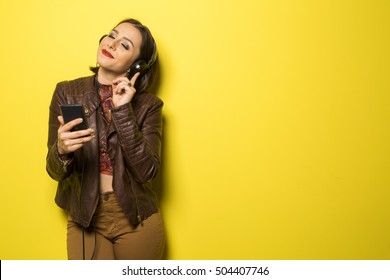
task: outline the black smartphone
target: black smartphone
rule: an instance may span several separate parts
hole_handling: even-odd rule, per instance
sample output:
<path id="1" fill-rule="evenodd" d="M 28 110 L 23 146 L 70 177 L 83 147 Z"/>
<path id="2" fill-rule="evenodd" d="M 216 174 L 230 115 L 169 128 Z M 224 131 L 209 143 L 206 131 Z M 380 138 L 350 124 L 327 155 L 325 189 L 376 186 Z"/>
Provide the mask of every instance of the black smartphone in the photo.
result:
<path id="1" fill-rule="evenodd" d="M 82 124 L 77 125 L 70 130 L 73 131 L 88 129 L 88 125 L 86 117 L 84 113 L 84 110 L 82 105 L 78 104 L 63 104 L 65 105 L 61 105 L 61 110 L 64 121 L 66 123 L 73 120 L 77 118 L 82 118 L 83 120 Z"/>

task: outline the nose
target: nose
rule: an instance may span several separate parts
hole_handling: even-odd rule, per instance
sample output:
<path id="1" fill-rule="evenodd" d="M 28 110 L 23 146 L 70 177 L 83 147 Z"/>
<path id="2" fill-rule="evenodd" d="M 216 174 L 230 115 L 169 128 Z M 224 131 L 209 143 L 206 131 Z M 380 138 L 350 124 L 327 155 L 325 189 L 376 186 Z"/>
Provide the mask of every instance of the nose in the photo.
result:
<path id="1" fill-rule="evenodd" d="M 115 50 L 116 46 L 116 40 L 114 39 L 110 40 L 107 42 L 107 44 L 108 48 L 114 50 Z"/>

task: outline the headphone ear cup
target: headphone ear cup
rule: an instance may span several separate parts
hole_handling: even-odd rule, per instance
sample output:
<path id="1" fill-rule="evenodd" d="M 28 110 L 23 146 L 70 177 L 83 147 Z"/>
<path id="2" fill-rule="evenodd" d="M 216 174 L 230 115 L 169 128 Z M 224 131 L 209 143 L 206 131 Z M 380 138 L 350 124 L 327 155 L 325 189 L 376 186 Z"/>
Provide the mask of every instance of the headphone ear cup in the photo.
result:
<path id="1" fill-rule="evenodd" d="M 129 71 L 128 78 L 131 79 L 138 71 L 142 75 L 147 71 L 149 67 L 147 63 L 145 61 L 141 60 L 139 60 L 132 64 Z"/>

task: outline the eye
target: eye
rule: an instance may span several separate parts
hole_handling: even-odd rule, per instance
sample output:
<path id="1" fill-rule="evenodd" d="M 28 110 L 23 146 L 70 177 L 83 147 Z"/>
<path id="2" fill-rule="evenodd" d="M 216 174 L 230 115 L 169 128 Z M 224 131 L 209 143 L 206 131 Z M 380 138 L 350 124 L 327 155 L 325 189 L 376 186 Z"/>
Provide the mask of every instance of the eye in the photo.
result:
<path id="1" fill-rule="evenodd" d="M 126 48 L 124 49 L 129 50 L 129 46 L 126 44 L 122 43 L 123 48 Z"/>
<path id="2" fill-rule="evenodd" d="M 107 36 L 113 39 L 115 39 L 114 35 L 112 33 Z"/>

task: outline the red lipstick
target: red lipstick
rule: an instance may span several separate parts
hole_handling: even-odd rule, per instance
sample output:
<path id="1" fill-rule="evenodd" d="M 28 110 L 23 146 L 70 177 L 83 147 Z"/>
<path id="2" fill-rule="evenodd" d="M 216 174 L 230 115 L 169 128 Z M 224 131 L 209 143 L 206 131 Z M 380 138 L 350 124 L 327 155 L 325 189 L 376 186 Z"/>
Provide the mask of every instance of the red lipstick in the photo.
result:
<path id="1" fill-rule="evenodd" d="M 113 59 L 114 58 L 110 52 L 105 49 L 103 49 L 102 52 L 102 54 L 108 57 Z"/>

